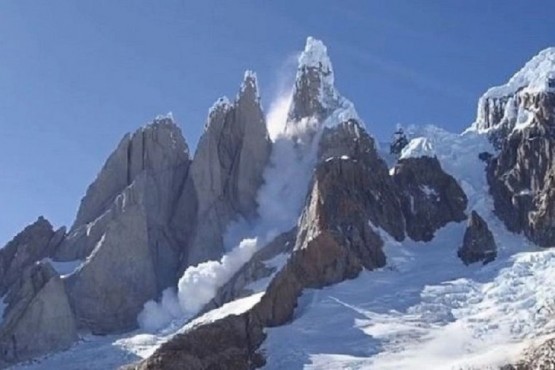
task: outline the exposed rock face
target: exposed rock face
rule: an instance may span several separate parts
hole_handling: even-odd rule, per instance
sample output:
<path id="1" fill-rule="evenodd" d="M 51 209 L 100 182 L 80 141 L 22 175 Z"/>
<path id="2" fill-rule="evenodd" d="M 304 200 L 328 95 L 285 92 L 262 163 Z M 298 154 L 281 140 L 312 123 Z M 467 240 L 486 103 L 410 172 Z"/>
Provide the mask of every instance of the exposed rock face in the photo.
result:
<path id="1" fill-rule="evenodd" d="M 514 232 L 523 232 L 527 237 L 540 246 L 552 246 L 555 235 L 555 225 L 552 220 L 554 204 L 551 178 L 555 172 L 553 163 L 554 153 L 553 137 L 555 137 L 555 48 L 547 48 L 532 59 L 504 85 L 492 88 L 485 93 L 480 100 L 478 108 L 478 116 L 473 128 L 488 133 L 492 141 L 500 151 L 497 156 L 488 160 L 487 176 L 497 216 L 504 221 L 508 229 Z"/>
<path id="2" fill-rule="evenodd" d="M 81 267 L 66 279 L 66 284 L 71 303 L 81 327 L 85 327 L 98 334 L 124 331 L 136 327 L 136 319 L 145 302 L 157 296 L 156 271 L 149 244 L 148 227 L 145 205 L 145 177 L 131 184 L 116 200 L 110 212 L 113 218 L 92 253 Z"/>
<path id="3" fill-rule="evenodd" d="M 490 160 L 487 170 L 488 181 L 495 204 L 495 211 L 499 218 L 503 220 L 509 229 L 514 232 L 523 232 L 533 241 L 542 246 L 552 246 L 555 235 L 555 226 L 552 219 L 554 203 L 553 185 L 555 148 L 553 139 L 555 132 L 555 117 L 552 112 L 555 107 L 555 94 L 541 94 L 542 98 L 537 98 L 528 109 L 532 112 L 529 124 L 522 129 L 513 131 L 503 142 L 498 156 Z"/>
<path id="4" fill-rule="evenodd" d="M 396 184 L 391 179 L 389 175 L 387 165 L 377 153 L 374 140 L 361 126 L 356 120 L 351 119 L 333 128 L 325 128 L 319 143 L 319 160 L 324 162 L 340 160 L 339 165 L 333 166 L 338 173 L 333 178 L 335 183 L 324 188 L 330 191 L 330 198 L 333 199 L 333 191 L 341 192 L 345 189 L 359 188 L 364 190 L 363 198 L 368 217 L 376 227 L 381 227 L 397 240 L 404 239 L 405 224 Z M 356 173 L 359 167 L 364 169 L 361 173 Z"/>
<path id="5" fill-rule="evenodd" d="M 185 246 L 177 241 L 176 230 L 172 227 L 178 198 L 184 187 L 190 162 L 187 146 L 178 127 L 170 118 L 160 118 L 130 135 L 126 135 L 116 150 L 110 157 L 83 199 L 75 222 L 69 235 L 56 253 L 56 257 L 61 260 L 86 259 L 83 265 L 67 278 L 66 283 L 72 306 L 75 311 L 79 325 L 90 329 L 96 333 L 117 332 L 135 328 L 136 318 L 146 300 L 155 298 L 163 289 L 177 282 L 180 257 Z M 179 224 L 187 225 L 188 219 Z"/>
<path id="6" fill-rule="evenodd" d="M 451 222 L 459 222 L 466 219 L 465 211 L 467 204 L 467 197 L 455 179 L 443 171 L 437 158 L 420 157 L 401 159 L 394 168 L 393 180 L 399 188 L 403 212 L 406 220 L 406 227 L 408 236 L 417 241 L 428 241 L 432 239 L 436 230 Z"/>
<path id="7" fill-rule="evenodd" d="M 299 121 L 304 118 L 313 117 L 318 121 L 323 121 L 331 112 L 326 100 L 331 101 L 337 94 L 334 87 L 334 76 L 333 69 L 324 44 L 320 41 L 312 38 L 308 38 L 304 51 L 299 60 L 299 64 L 293 97 L 293 102 L 289 114 L 289 119 L 293 121 Z"/>
<path id="8" fill-rule="evenodd" d="M 75 321 L 61 280 L 52 267 L 47 263 L 37 263 L 25 269 L 20 278 L 12 286 L 5 300 L 8 305 L 0 326 L 0 367 L 5 367 L 11 364 L 25 360 L 54 351 L 66 349 L 77 339 L 77 333 Z"/>
<path id="9" fill-rule="evenodd" d="M 494 260 L 497 254 L 497 247 L 493 236 L 486 222 L 481 218 L 477 212 L 473 211 L 468 221 L 468 225 L 464 235 L 463 242 L 457 253 L 459 258 L 467 265 L 482 261 L 484 265 Z"/>
<path id="10" fill-rule="evenodd" d="M 550 100 L 552 94 L 555 90 L 555 81 L 554 77 L 555 65 L 555 48 L 547 48 L 534 57 L 504 85 L 492 87 L 480 98 L 478 106 L 477 119 L 472 128 L 488 132 L 494 144 L 500 148 L 505 138 L 518 126 L 527 125 L 531 114 L 545 117 L 552 114 L 552 110 L 540 101 L 547 99 Z"/>
<path id="11" fill-rule="evenodd" d="M 351 119 L 358 119 L 354 104 L 339 94 L 334 85 L 335 78 L 332 65 L 325 45 L 319 40 L 309 37 L 306 42 L 305 48 L 299 57 L 295 83 L 285 131 L 297 137 L 299 133 L 296 126 L 301 123 L 313 128 L 313 130 L 306 130 L 299 141 L 310 142 L 315 134 L 319 131 L 322 126 L 333 125 Z"/>
<path id="12" fill-rule="evenodd" d="M 267 130 L 264 115 L 261 108 L 256 79 L 253 73 L 246 73 L 240 93 L 233 104 L 224 99 L 218 101 L 210 112 L 204 133 L 199 142 L 191 168 L 191 179 L 198 202 L 197 215 L 197 229 L 189 246 L 185 265 L 194 265 L 209 259 L 219 258 L 223 252 L 223 233 L 230 222 L 241 217 L 248 220 L 254 219 L 257 214 L 256 194 L 263 181 L 263 172 L 268 162 L 271 150 L 271 143 Z"/>
<path id="13" fill-rule="evenodd" d="M 162 346 L 148 359 L 129 368 L 142 369 L 204 369 L 208 368 L 251 369 L 262 366 L 265 361 L 257 350 L 265 338 L 263 327 L 282 325 L 292 319 L 298 298 L 304 288 L 318 288 L 357 276 L 363 268 L 372 269 L 385 265 L 385 256 L 381 250 L 383 242 L 369 224 L 370 210 L 374 205 L 372 195 L 362 185 L 367 177 L 371 177 L 371 168 L 362 160 L 333 158 L 319 164 L 314 175 L 314 179 L 299 226 L 295 246 L 285 266 L 274 276 L 261 300 L 245 313 L 226 317 L 220 320 L 194 328 L 184 334 L 178 335 Z"/>
<path id="14" fill-rule="evenodd" d="M 19 277 L 24 269 L 42 259 L 51 256 L 64 237 L 66 229 L 62 228 L 55 232 L 54 231 L 51 224 L 43 217 L 39 217 L 36 222 L 28 226 L 4 247 L 0 251 L 0 296 L 4 295 L 9 288 Z"/>

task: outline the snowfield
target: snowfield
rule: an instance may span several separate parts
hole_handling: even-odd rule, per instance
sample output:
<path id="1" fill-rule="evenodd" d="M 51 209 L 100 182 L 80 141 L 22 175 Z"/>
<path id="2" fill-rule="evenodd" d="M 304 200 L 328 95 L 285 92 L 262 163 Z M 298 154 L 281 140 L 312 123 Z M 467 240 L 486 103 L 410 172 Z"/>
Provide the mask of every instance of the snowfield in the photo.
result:
<path id="1" fill-rule="evenodd" d="M 494 368 L 518 357 L 520 350 L 554 332 L 555 300 L 555 250 L 539 250 L 523 237 L 510 233 L 492 213 L 493 207 L 485 179 L 484 164 L 477 157 L 482 150 L 494 151 L 483 136 L 471 131 L 460 134 L 453 134 L 429 125 L 418 132 L 425 136 L 412 140 L 401 156 L 436 155 L 444 168 L 461 183 L 469 199 L 468 211 L 475 209 L 487 221 L 498 245 L 498 258 L 490 264 L 465 266 L 456 255 L 466 227 L 465 223 L 451 223 L 438 232 L 431 242 L 395 241 L 382 231 L 388 263 L 384 269 L 362 273 L 358 278 L 319 290 L 308 290 L 301 296 L 293 323 L 280 327 L 267 329 L 268 337 L 262 348 L 268 359 L 267 369 L 481 369 Z M 178 320 L 162 331 L 152 334 L 139 331 L 122 336 L 100 337 L 86 336 L 70 350 L 18 367 L 28 369 L 108 369 L 147 357 L 162 343 L 175 334 L 231 314 L 243 312 L 259 301 L 262 292 L 227 304 L 188 323 Z M 283 264 L 284 256 L 280 256 L 279 264 Z M 263 289 L 266 281 L 258 285 Z"/>
<path id="2" fill-rule="evenodd" d="M 495 368 L 517 358 L 521 350 L 555 331 L 555 288 L 551 282 L 555 277 L 555 251 L 538 249 L 522 236 L 510 233 L 493 213 L 493 203 L 488 193 L 483 163 L 477 157 L 481 151 L 493 151 L 485 137 L 471 130 L 459 135 L 450 133 L 431 125 L 417 130 L 421 136 L 412 140 L 402 153 L 402 157 L 437 156 L 445 170 L 458 180 L 469 198 L 468 211 L 477 210 L 488 223 L 498 245 L 498 258 L 484 267 L 479 263 L 467 267 L 457 258 L 456 251 L 461 244 L 466 224 L 451 223 L 438 232 L 430 243 L 406 240 L 400 244 L 381 231 L 389 264 L 379 271 L 363 272 L 358 278 L 320 290 L 312 290 L 304 293 L 294 321 L 288 325 L 268 330 L 268 338 L 263 345 L 269 360 L 266 369 L 478 369 Z"/>
<path id="3" fill-rule="evenodd" d="M 462 244 L 466 223 L 452 223 L 438 231 L 431 242 L 396 241 L 380 230 L 387 258 L 387 267 L 374 271 L 364 271 L 357 278 L 319 290 L 306 290 L 300 298 L 294 320 L 288 325 L 266 329 L 267 337 L 261 348 L 267 359 L 266 369 L 424 369 L 428 370 L 491 369 L 518 359 L 521 350 L 555 333 L 555 249 L 540 250 L 522 236 L 510 233 L 493 213 L 493 202 L 488 192 L 484 163 L 477 157 L 481 152 L 495 152 L 486 137 L 475 125 L 461 134 L 450 133 L 434 126 L 410 127 L 409 135 L 412 139 L 402 152 L 400 157 L 436 156 L 445 171 L 456 178 L 468 197 L 467 213 L 476 210 L 489 225 L 498 246 L 497 259 L 485 266 L 478 263 L 466 267 L 457 256 L 457 250 Z M 271 278 L 250 283 L 255 293 L 194 318 L 203 305 L 211 299 L 219 288 L 264 244 L 294 225 L 303 206 L 315 163 L 319 134 L 313 135 L 319 123 L 308 120 L 286 122 L 291 101 L 291 91 L 278 98 L 268 114 L 268 127 L 274 144 L 271 161 L 264 175 L 265 183 L 258 195 L 260 220 L 254 225 L 239 222 L 229 228 L 225 243 L 230 251 L 219 261 L 209 261 L 187 270 L 176 287 L 165 292 L 161 302 L 148 302 L 139 318 L 142 329 L 124 335 L 99 337 L 82 334 L 82 339 L 69 350 L 14 367 L 18 369 L 99 370 L 112 369 L 148 357 L 163 343 L 175 335 L 226 316 L 245 312 L 260 300 Z M 324 44 L 309 38 L 305 52 L 299 57 L 300 66 L 317 66 L 325 72 L 320 96 L 323 106 L 334 110 L 320 128 L 332 127 L 346 119 L 358 117 L 352 104 L 333 88 L 333 71 Z M 553 49 L 539 55 L 505 86 L 491 89 L 488 96 L 503 95 L 525 85 L 546 88 L 533 80 L 531 70 L 551 71 L 555 58 Z M 54 266 L 62 275 L 72 271 L 76 265 L 59 263 Z M 279 255 L 267 263 L 274 266 L 283 266 L 289 256 Z M 214 106 L 229 106 L 229 100 L 221 99 Z M 422 189 L 430 196 L 438 196 L 429 189 Z M 312 142 L 302 143 L 306 137 L 315 138 Z"/>

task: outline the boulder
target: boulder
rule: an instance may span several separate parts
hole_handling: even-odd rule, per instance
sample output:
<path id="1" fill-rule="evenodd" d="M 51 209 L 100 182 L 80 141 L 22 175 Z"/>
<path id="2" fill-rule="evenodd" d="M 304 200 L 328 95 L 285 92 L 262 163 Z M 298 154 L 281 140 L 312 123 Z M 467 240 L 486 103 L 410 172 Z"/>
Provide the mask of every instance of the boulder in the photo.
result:
<path id="1" fill-rule="evenodd" d="M 464 236 L 462 245 L 458 251 L 458 257 L 467 265 L 478 262 L 483 262 L 484 265 L 494 260 L 497 254 L 497 247 L 492 233 L 487 224 L 479 215 L 476 211 L 472 211 L 468 223 Z"/>
<path id="2" fill-rule="evenodd" d="M 437 158 L 427 157 L 420 157 L 416 158 L 404 158 L 398 161 L 393 170 L 392 178 L 399 189 L 403 213 L 406 221 L 406 230 L 409 237 L 416 241 L 428 241 L 432 239 L 436 231 L 450 222 L 459 222 L 466 219 L 465 211 L 467 204 L 467 197 L 455 179 L 443 171 Z"/>
<path id="3" fill-rule="evenodd" d="M 48 263 L 40 262 L 27 267 L 16 282 L 12 286 L 4 301 L 7 305 L 0 327 L 0 367 L 6 367 L 11 364 L 56 351 L 65 350 L 77 339 L 77 330 L 72 311 L 65 291 L 63 282 L 55 271 Z"/>

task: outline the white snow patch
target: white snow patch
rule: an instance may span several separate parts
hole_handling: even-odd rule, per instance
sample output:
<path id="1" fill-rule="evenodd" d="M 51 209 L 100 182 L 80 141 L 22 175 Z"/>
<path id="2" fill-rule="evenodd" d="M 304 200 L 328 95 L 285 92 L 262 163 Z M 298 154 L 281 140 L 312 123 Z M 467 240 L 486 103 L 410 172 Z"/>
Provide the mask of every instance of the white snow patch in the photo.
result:
<path id="1" fill-rule="evenodd" d="M 424 185 L 420 187 L 421 191 L 429 198 L 437 198 L 439 195 L 436 190 L 426 185 Z"/>
<path id="2" fill-rule="evenodd" d="M 174 326 L 169 327 L 156 335 L 142 333 L 125 338 L 118 339 L 114 342 L 114 346 L 118 347 L 141 358 L 146 358 L 152 354 L 162 344 L 173 337 L 175 334 L 184 333 L 196 327 L 207 324 L 226 317 L 230 315 L 239 315 L 247 311 L 260 301 L 264 293 L 257 293 L 225 304 L 218 308 L 210 311 L 204 314 L 184 325 L 176 322 Z"/>
<path id="3" fill-rule="evenodd" d="M 230 101 L 226 96 L 222 96 L 215 101 L 209 110 L 208 115 L 209 119 L 220 110 L 225 111 L 231 108 L 232 106 L 231 102 Z M 209 127 L 205 126 L 205 130 Z"/>

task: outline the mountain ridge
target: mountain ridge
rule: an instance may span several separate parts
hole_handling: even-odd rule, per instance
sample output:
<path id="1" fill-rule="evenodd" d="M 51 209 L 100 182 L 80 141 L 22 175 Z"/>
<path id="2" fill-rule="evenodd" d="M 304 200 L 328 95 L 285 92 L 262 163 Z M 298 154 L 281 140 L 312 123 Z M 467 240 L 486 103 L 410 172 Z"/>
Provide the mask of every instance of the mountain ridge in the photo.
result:
<path id="1" fill-rule="evenodd" d="M 454 271 L 440 271 L 437 276 L 452 285 L 457 273 L 466 279 L 483 274 L 506 273 L 502 266 L 523 239 L 506 231 L 520 232 L 532 242 L 546 246 L 552 238 L 550 223 L 554 201 L 550 190 L 552 154 L 550 131 L 555 105 L 550 88 L 537 90 L 535 82 L 525 72 L 550 61 L 551 50 L 540 53 L 509 81 L 509 87 L 525 80 L 530 92 L 520 86 L 506 97 L 491 89 L 480 99 L 477 121 L 459 136 L 429 126 L 409 142 L 389 169 L 351 102 L 335 90 L 333 68 L 324 43 L 309 36 L 298 61 L 297 75 L 283 132 L 271 141 L 255 72 L 246 71 L 235 100 L 220 97 L 209 111 L 203 135 L 192 158 L 178 125 L 169 117 L 155 119 L 152 124 L 124 137 L 84 196 L 70 232 L 48 230 L 53 245 L 33 252 L 20 266 L 27 275 L 48 257 L 54 267 L 39 267 L 53 272 L 60 263 L 81 263 L 70 274 L 55 273 L 63 287 L 57 292 L 70 303 L 70 319 L 74 319 L 79 330 L 101 335 L 135 331 L 138 321 L 151 323 L 152 334 L 125 335 L 116 341 L 142 354 L 135 365 L 124 358 L 113 359 L 119 365 L 140 369 L 185 368 L 278 368 L 282 365 L 316 364 L 327 356 L 311 353 L 305 342 L 300 344 L 312 358 L 307 360 L 285 351 L 280 361 L 274 351 L 290 339 L 284 328 L 301 325 L 324 306 L 305 306 L 305 296 L 316 290 L 341 292 L 343 286 L 355 287 L 357 280 L 396 273 L 408 273 L 421 267 L 414 259 L 403 260 L 397 253 L 415 254 L 414 248 L 426 248 L 422 261 L 438 268 L 442 261 Z M 395 348 L 395 340 L 383 339 L 384 353 L 359 349 L 360 359 L 329 356 L 337 366 L 387 366 L 404 362 L 395 355 L 419 347 L 389 325 L 387 314 L 369 313 L 357 306 L 356 311 L 380 319 L 407 347 Z M 0 322 L 0 349 L 12 355 L 3 357 L 0 366 L 11 365 L 20 358 L 41 355 L 30 341 L 14 345 Z M 490 289 L 475 280 L 459 288 L 471 298 L 461 304 L 469 318 L 473 315 L 472 285 Z M 69 349 L 68 337 L 76 338 L 77 328 L 69 328 L 63 340 L 41 353 Z M 399 322 L 410 327 L 409 309 L 429 308 L 425 300 L 398 313 Z M 524 207 L 512 200 L 528 188 L 532 198 Z M 438 328 L 450 327 L 439 311 L 429 314 Z M 1 267 L 14 263 L 2 248 L 0 255 Z M 436 304 L 453 314 L 456 310 L 447 299 Z M 370 342 L 384 335 L 369 324 Z M 18 251 L 27 248 L 22 236 L 12 242 Z M 3 316 L 14 315 L 14 305 L 9 305 Z M 530 123 L 518 126 L 524 111 Z M 539 144 L 527 144 L 532 133 Z M 540 153 L 538 162 L 527 153 Z M 9 327 L 25 325 L 16 319 Z M 425 311 L 419 319 L 427 326 Z M 41 322 L 39 312 L 30 319 Z M 487 263 L 480 271 L 475 262 Z M 497 359 L 505 364 L 516 358 Z M 370 289 L 379 292 L 378 287 L 369 282 Z"/>

